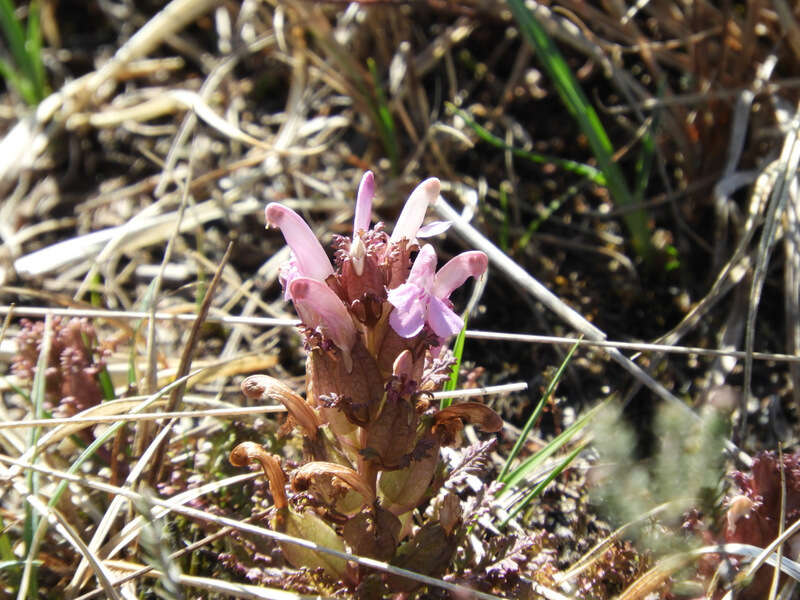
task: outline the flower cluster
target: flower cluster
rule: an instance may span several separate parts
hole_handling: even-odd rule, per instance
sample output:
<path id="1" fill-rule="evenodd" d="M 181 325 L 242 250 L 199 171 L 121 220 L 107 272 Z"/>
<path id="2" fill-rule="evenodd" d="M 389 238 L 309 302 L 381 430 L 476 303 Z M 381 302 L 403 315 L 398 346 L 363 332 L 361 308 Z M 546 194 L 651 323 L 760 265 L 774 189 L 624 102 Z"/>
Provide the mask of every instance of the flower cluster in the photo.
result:
<path id="1" fill-rule="evenodd" d="M 424 181 L 411 193 L 390 235 L 381 223 L 371 226 L 371 206 L 375 191 L 373 174 L 367 171 L 358 188 L 352 237 L 336 236 L 333 264 L 306 222 L 288 207 L 273 202 L 266 207 L 266 224 L 280 229 L 293 254 L 279 280 L 301 319 L 307 355 L 306 398 L 269 376 L 257 375 L 244 380 L 242 390 L 249 399 L 281 401 L 304 438 L 304 463 L 287 477 L 279 459 L 255 443 L 239 444 L 230 457 L 235 466 L 258 462 L 268 478 L 275 508 L 273 527 L 328 547 L 385 560 L 404 556 L 404 546 L 422 546 L 438 560 L 451 551 L 453 530 L 460 518 L 458 502 L 447 502 L 435 524 L 427 524 L 412 535 L 411 512 L 434 494 L 442 479 L 441 446 L 453 444 L 466 421 L 485 431 L 498 431 L 503 421 L 483 403 L 464 402 L 441 409 L 430 401 L 430 393 L 440 388 L 452 365 L 451 353 L 443 350 L 444 343 L 464 326 L 448 297 L 470 277 L 477 278 L 485 274 L 489 262 L 484 252 L 463 252 L 438 269 L 435 248 L 422 240 L 447 228 L 442 222 L 421 227 L 428 207 L 438 197 L 441 185 L 435 177 Z M 337 579 L 358 585 L 362 576 L 339 559 L 284 544 L 285 557 L 293 566 L 320 567 Z"/>
<path id="2" fill-rule="evenodd" d="M 55 416 L 68 417 L 99 403 L 104 399 L 99 375 L 105 368 L 105 358 L 111 350 L 111 344 L 99 344 L 96 329 L 88 320 L 75 318 L 67 320 L 56 316 L 53 320 L 51 342 L 45 374 L 45 407 L 54 411 Z M 13 360 L 12 371 L 16 376 L 24 380 L 33 381 L 44 335 L 44 322 L 22 319 L 20 332 L 16 339 L 18 350 Z"/>

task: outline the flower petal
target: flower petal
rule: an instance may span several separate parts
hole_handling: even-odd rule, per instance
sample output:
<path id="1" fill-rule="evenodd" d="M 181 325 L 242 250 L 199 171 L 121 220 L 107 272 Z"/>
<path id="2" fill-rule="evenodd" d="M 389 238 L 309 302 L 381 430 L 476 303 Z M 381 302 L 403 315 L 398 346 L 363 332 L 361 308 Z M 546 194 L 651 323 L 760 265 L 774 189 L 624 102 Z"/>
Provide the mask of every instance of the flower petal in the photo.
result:
<path id="1" fill-rule="evenodd" d="M 267 225 L 276 227 L 280 229 L 287 243 L 292 250 L 300 273 L 304 276 L 323 281 L 334 272 L 331 264 L 324 250 L 308 225 L 298 214 L 289 208 L 277 203 L 269 203 L 266 208 L 265 213 Z"/>
<path id="2" fill-rule="evenodd" d="M 353 230 L 354 235 L 362 230 L 367 231 L 370 225 L 372 200 L 375 192 L 374 176 L 371 171 L 366 171 L 362 177 L 358 188 L 355 211 Z"/>
<path id="3" fill-rule="evenodd" d="M 411 240 L 415 239 L 418 230 L 422 223 L 429 205 L 437 199 L 440 192 L 440 181 L 436 178 L 429 178 L 421 183 L 412 191 L 403 208 L 390 238 L 390 242 L 398 242 L 403 239 Z"/>
<path id="4" fill-rule="evenodd" d="M 434 237 L 447 231 L 451 227 L 452 223 L 451 221 L 435 221 L 429 223 L 418 230 L 417 235 L 418 238 L 423 238 Z"/>
<path id="5" fill-rule="evenodd" d="M 463 319 L 452 310 L 444 301 L 432 296 L 428 308 L 428 322 L 431 328 L 439 338 L 447 338 L 460 332 L 464 325 Z"/>
<path id="6" fill-rule="evenodd" d="M 289 292 L 289 286 L 293 280 L 304 275 L 300 271 L 298 264 L 293 252 L 290 252 L 290 259 L 280 267 L 279 274 L 279 280 L 284 290 L 284 300 L 288 301 L 292 299 Z"/>
<path id="7" fill-rule="evenodd" d="M 289 287 L 290 293 L 297 311 L 305 325 L 311 328 L 318 329 L 348 356 L 356 340 L 356 332 L 348 311 L 341 299 L 322 281 L 305 277 L 300 277 L 292 281 Z"/>
<path id="8" fill-rule="evenodd" d="M 395 307 L 389 318 L 389 323 L 397 334 L 405 338 L 413 337 L 421 331 L 424 326 L 428 301 L 431 296 L 418 286 L 410 283 L 406 283 L 388 291 L 388 301 Z"/>
<path id="9" fill-rule="evenodd" d="M 434 248 L 430 244 L 426 244 L 420 250 L 415 259 L 406 282 L 422 288 L 425 292 L 430 293 L 434 285 L 437 260 Z"/>
<path id="10" fill-rule="evenodd" d="M 488 266 L 488 258 L 485 253 L 478 251 L 469 251 L 458 255 L 446 263 L 436 274 L 432 291 L 434 296 L 441 299 L 449 298 L 451 293 L 465 282 L 467 278 L 471 276 L 477 278 L 484 274 Z"/>

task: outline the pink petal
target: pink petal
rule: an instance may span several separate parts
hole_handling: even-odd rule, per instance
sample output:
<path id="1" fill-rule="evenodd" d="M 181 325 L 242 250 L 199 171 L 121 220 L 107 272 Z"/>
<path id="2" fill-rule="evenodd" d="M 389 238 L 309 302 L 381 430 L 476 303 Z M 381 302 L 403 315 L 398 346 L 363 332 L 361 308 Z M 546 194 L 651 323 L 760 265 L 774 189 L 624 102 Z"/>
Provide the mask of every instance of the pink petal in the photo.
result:
<path id="1" fill-rule="evenodd" d="M 280 267 L 279 276 L 279 280 L 284 290 L 284 300 L 291 300 L 291 296 L 289 291 L 289 287 L 292 281 L 297 278 L 303 276 L 298 267 L 297 261 L 292 251 L 289 261 L 288 261 Z"/>
<path id="2" fill-rule="evenodd" d="M 427 292 L 430 292 L 434 284 L 437 259 L 434 248 L 430 244 L 426 244 L 420 250 L 415 259 L 409 274 L 407 282 L 415 285 L 421 288 Z"/>
<path id="3" fill-rule="evenodd" d="M 425 323 L 428 301 L 431 296 L 418 286 L 411 283 L 406 283 L 388 291 L 388 301 L 395 307 L 389 318 L 389 323 L 397 334 L 405 338 L 413 337 L 421 331 Z"/>
<path id="4" fill-rule="evenodd" d="M 287 243 L 291 248 L 294 254 L 299 272 L 304 276 L 324 281 L 333 271 L 331 264 L 324 250 L 308 225 L 298 214 L 289 208 L 277 203 L 269 203 L 266 208 L 265 213 L 267 226 L 279 227 Z"/>
<path id="5" fill-rule="evenodd" d="M 435 297 L 431 297 L 428 312 L 428 322 L 431 328 L 439 338 L 447 338 L 460 332 L 464 325 L 462 318 L 450 309 L 445 302 Z"/>
<path id="6" fill-rule="evenodd" d="M 432 291 L 434 297 L 444 299 L 449 298 L 450 294 L 470 277 L 478 278 L 486 272 L 488 265 L 488 258 L 485 253 L 478 251 L 469 251 L 458 255 L 446 263 L 436 274 Z"/>
<path id="7" fill-rule="evenodd" d="M 414 364 L 413 354 L 407 349 L 398 355 L 393 364 L 392 370 L 392 374 L 398 377 L 404 374 L 407 378 L 411 378 Z"/>
<path id="8" fill-rule="evenodd" d="M 434 221 L 420 228 L 417 233 L 417 238 L 425 238 L 437 236 L 447 231 L 450 227 L 452 223 L 449 221 Z"/>
<path id="9" fill-rule="evenodd" d="M 372 200 L 375 192 L 374 176 L 371 171 L 366 171 L 362 177 L 358 188 L 355 211 L 353 230 L 354 235 L 362 230 L 367 231 L 370 225 Z"/>
<path id="10" fill-rule="evenodd" d="M 305 325 L 314 329 L 318 329 L 345 353 L 349 353 L 356 341 L 356 332 L 348 311 L 341 299 L 322 281 L 306 277 L 301 277 L 293 280 L 289 286 L 289 290 L 298 314 Z"/>
<path id="11" fill-rule="evenodd" d="M 440 192 L 440 181 L 436 178 L 429 178 L 421 183 L 412 191 L 403 208 L 390 238 L 390 242 L 398 242 L 403 239 L 414 240 L 425 216 L 428 206 L 437 199 Z"/>

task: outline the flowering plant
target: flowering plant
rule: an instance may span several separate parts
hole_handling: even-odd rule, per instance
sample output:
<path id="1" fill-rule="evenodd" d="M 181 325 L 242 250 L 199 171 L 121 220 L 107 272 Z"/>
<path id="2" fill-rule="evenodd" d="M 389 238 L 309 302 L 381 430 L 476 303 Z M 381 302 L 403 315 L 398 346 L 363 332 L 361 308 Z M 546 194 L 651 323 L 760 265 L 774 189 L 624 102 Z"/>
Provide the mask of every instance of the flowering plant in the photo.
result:
<path id="1" fill-rule="evenodd" d="M 484 252 L 463 252 L 438 269 L 434 247 L 419 240 L 447 227 L 440 222 L 421 228 L 428 205 L 439 197 L 440 183 L 433 177 L 422 182 L 411 193 L 390 236 L 380 222 L 371 228 L 371 206 L 375 188 L 373 174 L 367 171 L 359 184 L 352 237 L 335 236 L 333 265 L 308 225 L 297 213 L 278 203 L 266 206 L 266 224 L 280 229 L 293 254 L 280 276 L 286 298 L 292 301 L 301 319 L 307 358 L 306 398 L 300 396 L 278 380 L 264 375 L 250 376 L 241 385 L 246 397 L 258 400 L 276 399 L 286 406 L 291 421 L 303 434 L 304 463 L 289 475 L 291 493 L 287 495 L 287 478 L 279 459 L 251 441 L 239 444 L 230 455 L 234 466 L 260 462 L 268 479 L 274 503 L 272 527 L 324 546 L 401 564 L 413 553 L 415 569 L 431 573 L 447 564 L 454 549 L 453 533 L 460 520 L 460 505 L 455 497 L 441 503 L 437 520 L 417 529 L 413 536 L 412 511 L 433 495 L 443 478 L 440 447 L 454 444 L 465 422 L 470 422 L 487 432 L 499 431 L 503 421 L 483 403 L 465 402 L 440 409 L 429 401 L 447 378 L 454 360 L 443 344 L 464 326 L 448 297 L 470 277 L 479 278 L 487 271 L 488 260 Z M 330 577 L 359 585 L 363 575 L 340 559 L 286 544 L 282 546 L 287 560 L 296 567 L 322 568 Z"/>

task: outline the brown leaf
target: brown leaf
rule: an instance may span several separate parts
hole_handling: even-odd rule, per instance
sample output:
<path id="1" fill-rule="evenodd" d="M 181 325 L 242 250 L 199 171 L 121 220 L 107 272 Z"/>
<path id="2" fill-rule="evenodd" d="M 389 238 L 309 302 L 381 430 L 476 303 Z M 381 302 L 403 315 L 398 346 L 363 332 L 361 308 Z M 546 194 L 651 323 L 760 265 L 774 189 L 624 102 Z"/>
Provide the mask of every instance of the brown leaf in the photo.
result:
<path id="1" fill-rule="evenodd" d="M 366 480 L 356 471 L 348 467 L 336 463 L 324 462 L 312 462 L 304 465 L 292 473 L 292 485 L 295 490 L 300 491 L 309 490 L 313 495 L 317 488 L 327 491 L 337 484 L 337 479 L 345 483 L 351 488 L 362 495 L 365 504 L 372 504 L 375 500 L 375 493 Z"/>
<path id="2" fill-rule="evenodd" d="M 416 441 L 418 418 L 417 412 L 409 399 L 393 394 L 387 394 L 382 410 L 375 420 L 367 428 L 364 455 L 377 463 L 384 469 L 396 469 L 405 467 L 409 462 L 409 454 L 412 450 Z"/>
<path id="3" fill-rule="evenodd" d="M 435 422 L 437 425 L 450 419 L 457 418 L 476 425 L 481 430 L 487 432 L 496 432 L 502 429 L 503 421 L 497 413 L 486 405 L 476 402 L 464 402 L 459 404 L 455 404 L 441 410 L 435 415 Z"/>
<path id="4" fill-rule="evenodd" d="M 337 397 L 354 404 L 369 407 L 369 412 L 372 416 L 377 410 L 383 394 L 384 383 L 375 361 L 359 340 L 350 351 L 353 360 L 352 371 L 348 372 L 341 360 L 337 360 L 335 355 L 319 348 L 312 349 L 307 359 L 307 398 L 320 412 L 330 425 L 332 431 L 338 436 L 347 435 L 355 431 L 355 425 L 349 422 L 341 410 L 325 407 L 320 398 L 324 396 Z"/>
<path id="5" fill-rule="evenodd" d="M 394 514 L 380 507 L 371 507 L 350 519 L 343 527 L 342 535 L 355 554 L 385 561 L 390 560 L 394 555 L 399 541 L 398 537 L 401 529 L 401 522 Z"/>
<path id="6" fill-rule="evenodd" d="M 449 537 L 440 523 L 429 523 L 418 530 L 414 537 L 400 546 L 394 559 L 390 564 L 418 573 L 431 576 L 436 576 L 442 573 L 449 563 L 457 546 L 456 540 Z M 394 575 L 390 575 L 389 580 L 390 588 L 394 591 L 411 591 L 420 585 L 421 583 Z"/>

